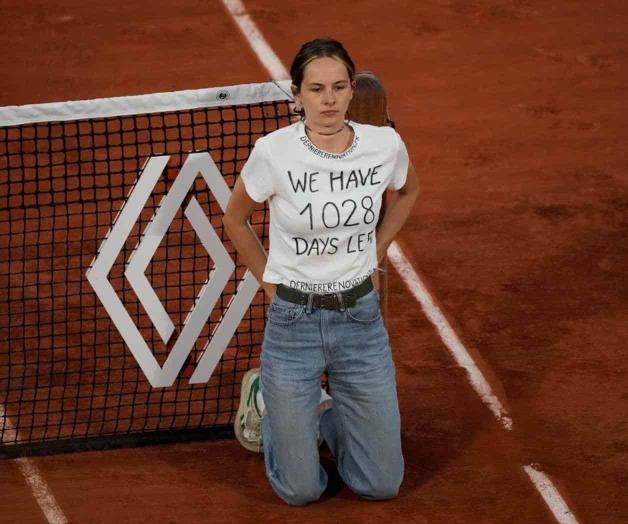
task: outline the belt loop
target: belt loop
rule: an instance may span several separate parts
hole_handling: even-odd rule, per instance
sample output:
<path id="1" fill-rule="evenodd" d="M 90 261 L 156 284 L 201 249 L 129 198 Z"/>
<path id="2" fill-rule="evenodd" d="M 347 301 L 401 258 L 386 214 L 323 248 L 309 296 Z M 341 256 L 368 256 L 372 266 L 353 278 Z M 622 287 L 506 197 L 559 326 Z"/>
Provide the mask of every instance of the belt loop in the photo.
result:
<path id="1" fill-rule="evenodd" d="M 340 311 L 344 311 L 345 309 L 343 297 L 341 292 L 339 291 L 335 293 L 337 298 L 340 305 Z"/>
<path id="2" fill-rule="evenodd" d="M 308 292 L 308 297 L 307 302 L 306 311 L 309 315 L 312 311 L 312 304 L 314 296 L 314 295 L 311 291 L 309 294 Z"/>

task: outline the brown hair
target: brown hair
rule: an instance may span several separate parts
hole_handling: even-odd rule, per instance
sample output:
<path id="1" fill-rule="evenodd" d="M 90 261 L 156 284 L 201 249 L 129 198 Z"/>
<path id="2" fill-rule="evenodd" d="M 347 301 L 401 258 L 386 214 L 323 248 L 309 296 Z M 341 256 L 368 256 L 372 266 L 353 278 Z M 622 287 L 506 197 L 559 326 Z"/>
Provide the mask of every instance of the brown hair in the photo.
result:
<path id="1" fill-rule="evenodd" d="M 299 51 L 294 58 L 290 70 L 292 84 L 300 90 L 303 79 L 305 66 L 311 61 L 317 58 L 326 57 L 333 57 L 343 62 L 347 69 L 350 81 L 353 81 L 355 74 L 355 65 L 348 53 L 341 43 L 336 40 L 329 38 L 319 38 L 314 40 L 304 43 Z"/>
<path id="2" fill-rule="evenodd" d="M 351 119 L 359 123 L 381 126 L 389 125 L 391 122 L 388 117 L 387 108 L 387 98 L 386 93 L 382 84 L 376 75 L 370 71 L 361 71 L 355 74 L 355 84 L 353 97 L 349 106 L 349 112 L 351 115 Z"/>

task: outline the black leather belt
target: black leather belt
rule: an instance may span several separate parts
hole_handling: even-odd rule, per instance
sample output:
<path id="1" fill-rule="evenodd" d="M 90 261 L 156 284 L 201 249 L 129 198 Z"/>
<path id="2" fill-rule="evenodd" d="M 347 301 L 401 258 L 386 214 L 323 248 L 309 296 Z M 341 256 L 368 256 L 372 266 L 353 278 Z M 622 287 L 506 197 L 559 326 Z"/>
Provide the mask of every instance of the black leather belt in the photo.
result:
<path id="1" fill-rule="evenodd" d="M 342 302 L 344 307 L 350 307 L 355 305 L 356 300 L 370 292 L 373 288 L 373 284 L 371 278 L 369 277 L 355 287 L 337 292 L 327 293 L 309 293 L 279 283 L 275 293 L 281 298 L 287 301 L 298 304 L 307 305 L 311 297 L 311 303 L 312 307 L 327 309 L 340 309 L 341 304 L 338 300 L 337 293 L 342 296 Z"/>

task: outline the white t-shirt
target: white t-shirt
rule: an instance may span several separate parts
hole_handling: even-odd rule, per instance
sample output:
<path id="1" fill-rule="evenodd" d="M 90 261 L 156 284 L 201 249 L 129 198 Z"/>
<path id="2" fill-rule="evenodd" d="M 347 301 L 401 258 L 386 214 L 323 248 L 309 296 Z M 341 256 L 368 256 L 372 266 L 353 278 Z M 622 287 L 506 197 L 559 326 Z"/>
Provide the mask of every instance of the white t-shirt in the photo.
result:
<path id="1" fill-rule="evenodd" d="M 270 215 L 268 260 L 263 275 L 264 282 L 279 283 L 305 291 L 320 293 L 334 292 L 354 287 L 376 270 L 377 265 L 375 229 L 378 221 L 382 196 L 388 186 L 397 190 L 405 184 L 409 160 L 405 143 L 393 128 L 368 125 L 349 121 L 355 132 L 353 143 L 344 152 L 336 154 L 320 150 L 308 139 L 302 120 L 259 138 L 240 174 L 247 192 L 254 201 L 261 202 L 269 198 Z"/>

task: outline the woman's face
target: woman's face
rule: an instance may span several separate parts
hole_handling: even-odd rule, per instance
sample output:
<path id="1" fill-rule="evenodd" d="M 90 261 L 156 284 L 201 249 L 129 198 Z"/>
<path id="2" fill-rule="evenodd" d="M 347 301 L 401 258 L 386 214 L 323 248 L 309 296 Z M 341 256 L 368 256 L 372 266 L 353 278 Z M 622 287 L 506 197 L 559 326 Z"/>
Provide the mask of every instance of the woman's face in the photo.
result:
<path id="1" fill-rule="evenodd" d="M 304 108 L 308 125 L 322 128 L 337 129 L 342 126 L 353 92 L 347 68 L 343 62 L 331 57 L 321 57 L 313 60 L 305 66 L 303 79 L 300 90 L 295 96 L 295 100 Z"/>

